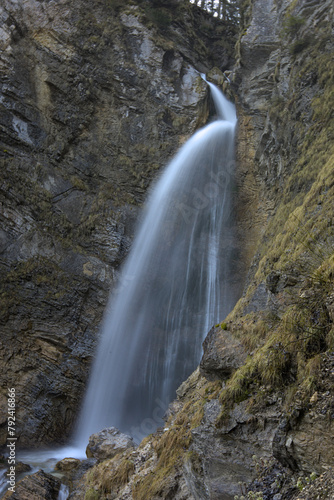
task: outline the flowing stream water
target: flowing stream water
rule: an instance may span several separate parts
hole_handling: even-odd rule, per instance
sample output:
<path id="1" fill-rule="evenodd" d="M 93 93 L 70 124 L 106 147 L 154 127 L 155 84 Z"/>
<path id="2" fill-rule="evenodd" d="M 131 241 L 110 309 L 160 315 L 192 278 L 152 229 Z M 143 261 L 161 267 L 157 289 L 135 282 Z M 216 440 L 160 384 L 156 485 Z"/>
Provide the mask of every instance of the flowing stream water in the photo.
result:
<path id="1" fill-rule="evenodd" d="M 52 471 L 56 461 L 68 456 L 84 458 L 89 436 L 107 427 L 115 426 L 139 441 L 163 423 L 162 417 L 177 388 L 191 373 L 199 363 L 202 351 L 202 343 L 210 328 L 225 317 L 232 308 L 237 298 L 230 288 L 231 256 L 233 245 L 233 231 L 231 227 L 231 190 L 233 182 L 236 115 L 235 108 L 214 85 L 208 82 L 216 111 L 215 120 L 194 134 L 183 146 L 165 170 L 151 192 L 129 255 L 123 267 L 119 285 L 111 296 L 103 322 L 101 338 L 72 447 L 41 451 L 29 451 L 18 455 L 19 460 L 33 465 L 32 471 L 41 468 Z M 68 493 L 64 488 L 61 493 L 65 499 Z"/>

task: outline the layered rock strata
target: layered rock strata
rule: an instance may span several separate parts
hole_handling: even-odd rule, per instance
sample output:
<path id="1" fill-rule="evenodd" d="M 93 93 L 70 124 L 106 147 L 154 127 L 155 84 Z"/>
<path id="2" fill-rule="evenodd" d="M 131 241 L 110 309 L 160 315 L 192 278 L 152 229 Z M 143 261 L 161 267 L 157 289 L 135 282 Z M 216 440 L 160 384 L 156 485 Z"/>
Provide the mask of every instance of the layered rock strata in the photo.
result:
<path id="1" fill-rule="evenodd" d="M 178 399 L 171 405 L 165 428 L 141 444 L 137 450 L 125 458 L 132 462 L 131 472 L 123 485 L 110 482 L 110 490 L 116 498 L 166 498 L 213 499 L 252 498 L 251 489 L 264 499 L 316 498 L 332 496 L 333 440 L 333 318 L 332 309 L 334 265 L 333 196 L 334 145 L 333 100 L 334 75 L 333 70 L 333 2 L 255 0 L 243 3 L 244 26 L 237 47 L 237 62 L 231 80 L 237 103 L 239 121 L 237 151 L 237 200 L 239 238 L 243 243 L 243 265 L 249 269 L 245 290 L 235 309 L 220 326 L 212 330 L 204 344 L 204 354 L 200 367 L 178 391 Z M 229 356 L 237 346 L 238 355 L 234 358 Z M 99 481 L 91 484 L 99 492 Z M 140 453 L 146 456 L 138 462 Z"/>
<path id="2" fill-rule="evenodd" d="M 196 41 L 195 28 L 206 23 L 206 37 L 214 46 L 215 59 L 210 64 L 227 64 L 232 58 L 233 34 L 228 48 L 219 45 L 221 36 L 214 33 L 215 27 L 225 29 L 197 9 L 195 22 L 191 10 L 178 3 L 158 9 L 131 4 L 127 7 L 115 2 L 96 2 L 91 6 L 81 0 L 53 2 L 32 0 L 21 2 L 6 0 L 0 6 L 1 91 L 0 98 L 0 154 L 1 170 L 0 205 L 0 288 L 1 355 L 0 376 L 1 426 L 0 439 L 3 444 L 6 440 L 7 388 L 15 387 L 17 399 L 17 437 L 21 446 L 38 446 L 42 443 L 61 442 L 67 439 L 78 411 L 98 336 L 99 327 L 109 292 L 117 281 L 120 265 L 128 251 L 141 204 L 152 181 L 177 149 L 192 132 L 205 122 L 209 111 L 207 88 L 194 65 L 209 52 L 209 47 Z M 171 11 L 178 14 L 178 21 L 172 24 Z"/>

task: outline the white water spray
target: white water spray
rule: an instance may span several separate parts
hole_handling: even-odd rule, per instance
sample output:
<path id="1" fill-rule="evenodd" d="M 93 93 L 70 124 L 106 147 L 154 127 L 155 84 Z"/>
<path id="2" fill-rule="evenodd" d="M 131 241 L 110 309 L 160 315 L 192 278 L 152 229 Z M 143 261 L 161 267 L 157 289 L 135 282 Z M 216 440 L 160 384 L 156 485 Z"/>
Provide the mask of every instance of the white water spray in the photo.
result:
<path id="1" fill-rule="evenodd" d="M 230 253 L 232 236 L 230 215 L 231 209 L 230 195 L 234 161 L 234 133 L 236 122 L 235 108 L 214 85 L 209 83 L 217 112 L 218 119 L 197 132 L 182 148 L 164 172 L 148 200 L 141 225 L 123 269 L 119 287 L 111 296 L 103 324 L 103 330 L 79 422 L 75 441 L 80 447 L 86 446 L 89 435 L 107 427 L 114 426 L 130 434 L 138 441 L 157 427 L 179 384 L 188 377 L 200 360 L 202 342 L 209 329 L 230 311 L 236 300 L 228 288 L 228 277 L 230 273 Z"/>
<path id="2" fill-rule="evenodd" d="M 61 484 L 58 496 L 58 500 L 67 500 L 67 499 L 69 495 L 69 487 L 67 485 L 63 484 Z"/>

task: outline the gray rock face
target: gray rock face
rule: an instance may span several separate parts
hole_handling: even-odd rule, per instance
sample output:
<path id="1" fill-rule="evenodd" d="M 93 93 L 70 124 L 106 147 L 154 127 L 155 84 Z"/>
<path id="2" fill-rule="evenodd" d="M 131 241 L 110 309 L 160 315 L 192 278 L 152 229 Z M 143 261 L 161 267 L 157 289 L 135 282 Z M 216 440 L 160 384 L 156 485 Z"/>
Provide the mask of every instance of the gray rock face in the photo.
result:
<path id="1" fill-rule="evenodd" d="M 131 437 L 122 433 L 114 427 L 111 427 L 94 434 L 89 437 L 89 442 L 86 449 L 86 454 L 88 458 L 96 458 L 99 462 L 115 456 L 116 454 L 121 452 L 130 448 L 135 448 L 135 445 Z"/>
<path id="2" fill-rule="evenodd" d="M 221 405 L 216 399 L 205 404 L 204 415 L 201 425 L 192 431 L 193 442 L 190 449 L 201 459 L 203 468 L 203 480 L 207 490 L 207 496 L 202 497 L 217 500 L 222 498 L 231 499 L 240 494 L 240 483 L 249 483 L 254 473 L 254 463 L 253 456 L 269 457 L 271 453 L 271 445 L 275 430 L 280 414 L 279 408 L 274 405 L 268 408 L 257 417 L 246 411 L 247 401 L 237 404 L 230 413 L 227 422 L 218 430 L 215 423 L 221 411 Z"/>
<path id="3" fill-rule="evenodd" d="M 152 180 L 184 140 L 205 121 L 208 114 L 207 87 L 191 62 L 203 58 L 189 42 L 188 31 L 195 33 L 189 13 L 180 14 L 180 23 L 168 30 L 168 37 L 147 16 L 139 6 L 112 7 L 112 2 L 96 2 L 91 6 L 82 0 L 53 2 L 31 0 L 23 2 L 4 0 L 0 7 L 0 46 L 1 56 L 0 95 L 0 326 L 1 330 L 0 401 L 2 409 L 6 409 L 7 387 L 15 387 L 17 396 L 18 445 L 31 446 L 67 440 L 79 408 L 109 291 L 117 281 L 120 265 L 129 249 L 139 211 Z M 6 441 L 6 410 L 0 411 L 0 444 Z M 231 52 L 224 49 L 216 57 L 231 61 Z"/>
<path id="4" fill-rule="evenodd" d="M 239 187 L 236 203 L 238 215 L 239 238 L 244 241 L 240 255 L 242 264 L 250 270 L 249 277 L 253 276 L 257 270 L 258 247 L 268 222 L 275 214 L 282 200 L 286 180 L 294 170 L 303 140 L 313 122 L 312 111 L 312 100 L 321 94 L 318 79 L 314 71 L 302 71 L 306 61 L 308 51 L 318 44 L 321 52 L 329 54 L 332 49 L 332 29 L 333 7 L 332 2 L 326 1 L 319 4 L 305 0 L 294 4 L 287 0 L 275 1 L 256 0 L 249 5 L 248 18 L 238 44 L 238 60 L 233 74 L 235 91 L 237 96 L 239 128 L 237 146 L 237 183 Z M 291 199 L 309 189 L 309 184 L 302 179 L 291 187 Z"/>
<path id="5" fill-rule="evenodd" d="M 294 410 L 290 416 L 281 420 L 274 437 L 273 444 L 274 456 L 280 460 L 284 465 L 288 465 L 292 468 L 305 471 L 309 474 L 315 472 L 320 475 L 334 466 L 334 441 L 329 437 L 333 435 L 334 423 L 334 414 L 333 410 L 334 398 L 333 392 L 334 378 L 334 353 L 328 353 L 322 356 L 322 369 L 318 376 L 318 389 L 309 400 L 308 411 L 302 408 L 297 398 Z"/>
<path id="6" fill-rule="evenodd" d="M 243 365 L 247 357 L 247 353 L 240 342 L 227 330 L 222 330 L 220 326 L 211 329 L 203 343 L 203 349 L 204 353 L 200 363 L 200 371 L 208 380 L 212 380 L 228 378 L 236 369 Z"/>
<path id="7" fill-rule="evenodd" d="M 9 491 L 5 494 L 4 499 L 19 500 L 29 500 L 33 499 L 38 500 L 57 500 L 61 484 L 60 481 L 53 476 L 41 470 L 36 473 L 25 477 L 25 478 L 18 482 L 15 488 L 15 492 L 11 492 Z"/>
<path id="8" fill-rule="evenodd" d="M 308 176 L 307 161 L 298 163 L 302 148 L 307 151 L 309 145 L 304 143 L 304 136 L 314 125 L 313 106 L 323 98 L 324 91 L 320 86 L 323 68 L 317 71 L 310 60 L 309 51 L 316 46 L 319 51 L 319 61 L 333 59 L 333 2 L 316 3 L 306 0 L 297 2 L 256 0 L 251 2 L 250 23 L 245 27 L 240 40 L 239 64 L 234 71 L 234 88 L 237 95 L 239 129 L 237 147 L 238 162 L 237 181 L 239 188 L 237 193 L 239 236 L 247 235 L 239 256 L 248 261 L 249 273 L 245 293 L 232 316 L 238 329 L 238 314 L 247 322 L 247 316 L 260 318 L 263 313 L 279 318 L 295 298 L 303 275 L 299 268 L 287 264 L 295 258 L 289 245 L 280 245 L 284 238 L 295 240 L 295 231 L 284 225 L 292 210 L 302 204 L 316 176 Z M 332 395 L 332 355 L 330 351 L 321 358 L 321 370 L 317 377 L 317 392 L 305 402 L 303 394 L 286 403 L 288 409 L 282 405 L 282 395 L 276 388 L 264 403 L 254 409 L 250 398 L 229 408 L 227 403 L 223 408 L 218 398 L 205 403 L 201 424 L 192 430 L 192 449 L 198 460 L 189 477 L 200 498 L 232 498 L 241 494 L 238 482 L 248 482 L 255 476 L 252 455 L 266 459 L 274 456 L 282 466 L 287 467 L 290 475 L 321 473 L 333 467 L 333 453 L 331 441 L 325 438 L 333 434 Z M 224 354 L 218 354 L 223 342 L 224 331 L 219 334 L 212 329 L 206 341 L 201 367 L 202 374 L 223 379 L 223 391 L 225 377 Z M 293 487 L 292 481 L 289 490 L 276 491 L 269 498 L 291 498 Z M 324 221 L 325 229 L 320 235 L 324 240 L 328 233 L 332 250 L 333 234 Z M 326 305 L 329 318 L 333 316 L 332 296 L 328 295 Z M 312 230 L 321 224 L 321 199 L 316 211 L 320 214 Z M 328 131 L 320 118 L 319 131 L 329 138 Z M 222 410 L 225 417 L 220 428 L 215 425 Z M 255 381 L 257 394 L 265 394 L 268 388 L 258 386 Z M 325 156 L 325 160 L 316 167 L 321 171 L 328 157 L 332 166 L 332 157 Z M 313 215 L 311 207 L 302 223 L 308 223 L 307 217 Z M 317 138 L 313 128 L 309 144 Z M 299 179 L 295 170 L 297 164 L 301 166 Z M 318 255 L 319 261 L 311 262 L 316 268 L 322 260 Z M 281 233 L 277 227 L 280 223 L 284 229 Z M 281 218 L 273 218 L 278 213 Z"/>

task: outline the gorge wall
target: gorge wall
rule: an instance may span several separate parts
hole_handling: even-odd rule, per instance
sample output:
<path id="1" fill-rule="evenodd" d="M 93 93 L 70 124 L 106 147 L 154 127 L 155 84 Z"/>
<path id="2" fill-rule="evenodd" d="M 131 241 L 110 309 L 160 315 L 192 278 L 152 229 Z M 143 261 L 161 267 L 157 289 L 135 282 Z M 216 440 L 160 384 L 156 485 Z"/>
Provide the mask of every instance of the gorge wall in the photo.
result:
<path id="1" fill-rule="evenodd" d="M 13 384 L 19 393 L 21 432 L 21 444 L 59 442 L 67 436 L 78 408 L 108 292 L 117 278 L 117 269 L 129 247 L 139 207 L 158 170 L 193 131 L 207 120 L 209 109 L 206 86 L 200 81 L 197 71 L 209 71 L 223 82 L 220 70 L 233 70 L 226 91 L 236 101 L 238 116 L 236 199 L 238 243 L 235 268 L 239 283 L 247 274 L 245 290 L 234 311 L 210 332 L 204 344 L 204 354 L 199 369 L 178 389 L 178 399 L 171 404 L 165 429 L 147 438 L 136 450 L 128 450 L 95 466 L 82 479 L 70 478 L 73 498 L 117 498 L 230 499 L 252 487 L 268 499 L 298 498 L 297 481 L 304 487 L 313 471 L 319 475 L 334 466 L 333 423 L 334 344 L 333 251 L 333 199 L 334 135 L 333 6 L 331 0 L 248 0 L 243 3 L 241 32 L 233 56 L 234 32 L 223 33 L 223 26 L 180 2 L 161 6 L 162 18 L 146 3 L 124 7 L 116 2 L 96 2 L 93 12 L 81 1 L 57 3 L 26 1 L 19 5 L 5 0 L 1 13 L 2 74 L 1 122 L 1 274 L 2 388 Z M 3 390 L 1 408 L 5 408 L 6 394 Z"/>
<path id="2" fill-rule="evenodd" d="M 140 206 L 153 179 L 182 143 L 200 126 L 205 123 L 209 112 L 208 89 L 197 73 L 216 65 L 227 68 L 233 59 L 233 30 L 220 25 L 199 9 L 177 2 L 162 8 L 134 4 L 121 8 L 121 3 L 100 1 L 89 7 L 82 1 L 43 2 L 32 0 L 18 2 L 7 0 L 0 6 L 1 86 L 0 117 L 1 206 L 0 251 L 1 364 L 0 369 L 1 390 L 0 439 L 5 444 L 7 387 L 15 387 L 17 395 L 17 434 L 20 446 L 37 446 L 48 443 L 66 441 L 79 408 L 108 295 L 117 279 L 119 267 L 130 245 Z M 195 31 L 202 32 L 203 39 L 198 38 Z"/>
<path id="3" fill-rule="evenodd" d="M 236 61 L 227 92 L 234 95 L 237 106 L 239 124 L 238 128 L 236 190 L 237 230 L 243 251 L 240 265 L 248 269 L 244 292 L 233 312 L 210 332 L 204 343 L 204 354 L 198 370 L 179 388 L 177 400 L 170 405 L 165 428 L 145 440 L 136 451 L 126 452 L 95 466 L 89 474 L 88 484 L 75 486 L 72 498 L 79 498 L 82 493 L 102 495 L 109 492 L 116 498 L 231 499 L 235 497 L 272 499 L 305 498 L 331 498 L 333 494 L 333 384 L 334 380 L 333 329 L 333 172 L 334 162 L 333 123 L 333 4 L 329 1 L 318 3 L 310 0 L 284 1 L 252 0 L 243 3 L 242 18 L 244 23 L 236 49 Z"/>

